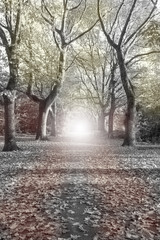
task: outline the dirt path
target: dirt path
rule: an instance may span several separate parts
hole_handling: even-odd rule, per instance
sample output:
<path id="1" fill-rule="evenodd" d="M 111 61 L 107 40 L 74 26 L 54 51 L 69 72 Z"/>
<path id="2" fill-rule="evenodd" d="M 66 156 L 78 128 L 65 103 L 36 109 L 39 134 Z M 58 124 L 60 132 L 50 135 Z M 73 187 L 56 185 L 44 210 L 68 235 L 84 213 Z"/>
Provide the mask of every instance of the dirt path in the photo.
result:
<path id="1" fill-rule="evenodd" d="M 98 201 L 96 201 L 94 194 L 90 193 L 91 187 L 87 181 L 88 179 L 88 175 L 79 169 L 79 161 L 75 161 L 74 158 L 82 154 L 82 150 L 78 151 L 78 148 L 76 151 L 76 156 L 71 156 L 67 173 L 66 173 L 64 181 L 67 183 L 62 186 L 62 190 L 61 199 L 59 207 L 61 210 L 61 221 L 64 222 L 61 236 L 60 239 L 70 239 L 89 240 L 98 239 L 97 228 L 100 224 L 99 222 L 101 214 L 100 210 L 98 208 Z"/>
<path id="2" fill-rule="evenodd" d="M 119 147 L 116 143 L 101 144 L 61 143 L 46 142 L 42 143 L 29 142 L 27 143 L 21 143 L 24 152 L 0 153 L 2 163 L 0 173 L 0 240 L 66 240 L 72 240 L 76 239 L 83 240 L 159 240 L 160 238 L 160 150 L 156 149 L 150 150 L 137 148 L 135 149 Z"/>

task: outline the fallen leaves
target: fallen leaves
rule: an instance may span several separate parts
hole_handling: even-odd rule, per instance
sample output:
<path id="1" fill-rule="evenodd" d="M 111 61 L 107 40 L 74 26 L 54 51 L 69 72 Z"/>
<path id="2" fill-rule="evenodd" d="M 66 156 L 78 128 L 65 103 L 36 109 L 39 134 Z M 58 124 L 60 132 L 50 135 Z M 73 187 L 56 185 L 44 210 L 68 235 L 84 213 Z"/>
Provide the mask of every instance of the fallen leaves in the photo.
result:
<path id="1" fill-rule="evenodd" d="M 157 148 L 156 151 L 129 149 L 125 149 L 120 147 L 100 145 L 56 143 L 39 143 L 23 143 L 26 150 L 22 152 L 8 153 L 0 153 L 2 161 L 0 172 L 0 231 L 0 238 L 4 239 L 19 240 L 23 239 L 44 240 L 72 240 L 76 239 L 99 240 L 105 239 L 112 240 L 120 240 L 124 239 L 139 240 L 156 240 L 160 239 L 160 227 L 159 187 L 160 183 L 159 172 L 160 162 L 159 160 L 160 152 Z"/>

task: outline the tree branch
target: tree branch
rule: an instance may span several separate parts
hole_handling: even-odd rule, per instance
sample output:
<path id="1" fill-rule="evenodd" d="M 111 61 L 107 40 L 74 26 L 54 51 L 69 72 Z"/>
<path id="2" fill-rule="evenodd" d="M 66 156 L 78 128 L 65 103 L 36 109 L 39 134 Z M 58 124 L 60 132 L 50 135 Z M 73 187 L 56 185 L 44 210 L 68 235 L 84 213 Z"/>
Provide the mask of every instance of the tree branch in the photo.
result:
<path id="1" fill-rule="evenodd" d="M 52 104 L 56 97 L 60 88 L 60 84 L 58 83 L 56 83 L 51 91 L 45 101 L 46 101 L 47 105 L 50 106 Z"/>
<path id="2" fill-rule="evenodd" d="M 1 26 L 0 28 L 0 37 L 4 46 L 7 48 L 9 47 L 9 44 L 5 33 L 3 29 L 2 28 Z"/>
<path id="3" fill-rule="evenodd" d="M 80 0 L 80 1 L 76 6 L 69 9 L 67 10 L 71 11 L 77 9 L 81 4 L 83 0 Z M 86 0 L 85 1 L 86 3 Z"/>
<path id="4" fill-rule="evenodd" d="M 35 102 L 39 103 L 44 99 L 39 98 L 35 95 L 34 94 L 30 94 L 26 93 L 26 94 L 29 98 Z"/>
<path id="5" fill-rule="evenodd" d="M 45 0 L 41 0 L 41 8 L 43 13 L 43 6 L 51 18 L 52 20 L 53 21 L 55 17 L 54 17 L 47 7 L 44 1 Z"/>
<path id="6" fill-rule="evenodd" d="M 125 0 L 123 0 L 118 9 L 116 13 L 116 15 L 112 25 L 111 24 L 111 29 L 109 33 L 110 35 L 116 22 L 120 11 L 123 5 Z"/>
<path id="7" fill-rule="evenodd" d="M 151 11 L 149 15 L 137 29 L 125 40 L 124 45 L 126 45 L 139 31 L 140 33 L 140 31 L 145 25 L 151 17 L 153 13 L 154 12 L 156 7 L 154 6 Z"/>
<path id="8" fill-rule="evenodd" d="M 20 0 L 18 2 L 18 7 L 16 19 L 15 30 L 14 35 L 15 37 L 14 42 L 15 40 L 14 44 L 15 42 L 16 44 L 19 39 L 20 30 L 21 24 L 21 14 L 22 16 L 21 11 L 21 6 L 22 8 L 21 4 L 22 4 L 20 1 Z"/>
<path id="9" fill-rule="evenodd" d="M 66 45 L 69 45 L 75 41 L 80 38 L 93 29 L 95 25 L 100 21 L 98 19 L 92 26 L 85 31 L 80 34 L 76 37 L 72 39 L 68 42 L 67 41 Z"/>
<path id="10" fill-rule="evenodd" d="M 123 38 L 125 34 L 129 23 L 133 12 L 136 4 L 137 0 L 134 0 L 130 10 L 127 18 L 121 33 L 118 44 L 120 46 L 122 44 Z"/>
<path id="11" fill-rule="evenodd" d="M 111 38 L 109 34 L 107 32 L 105 28 L 103 20 L 100 13 L 100 0 L 97 0 L 97 11 L 99 20 L 104 34 L 106 37 L 110 45 L 114 47 L 115 48 L 117 48 L 117 44 L 115 44 L 115 43 Z"/>
<path id="12" fill-rule="evenodd" d="M 128 65 L 135 59 L 140 57 L 145 56 L 152 54 L 160 54 L 160 51 L 153 51 L 149 52 L 140 54 L 138 54 L 134 56 L 124 64 Z"/>

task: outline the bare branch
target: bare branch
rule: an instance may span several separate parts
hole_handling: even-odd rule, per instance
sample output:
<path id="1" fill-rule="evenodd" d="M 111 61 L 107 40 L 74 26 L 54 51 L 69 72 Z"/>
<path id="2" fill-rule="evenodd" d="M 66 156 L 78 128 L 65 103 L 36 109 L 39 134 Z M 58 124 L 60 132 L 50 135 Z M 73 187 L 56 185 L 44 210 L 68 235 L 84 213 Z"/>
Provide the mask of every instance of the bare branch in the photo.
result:
<path id="1" fill-rule="evenodd" d="M 83 36 L 94 28 L 99 21 L 98 19 L 92 26 L 85 31 L 80 34 L 76 37 L 72 39 L 68 42 L 65 44 L 69 45 L 75 41 Z"/>
<path id="2" fill-rule="evenodd" d="M 61 26 L 61 32 L 63 32 L 65 28 L 66 18 L 68 9 L 67 11 L 67 7 L 68 1 L 63 0 L 63 12 Z"/>
<path id="3" fill-rule="evenodd" d="M 148 16 L 138 28 L 128 37 L 124 43 L 125 46 L 134 36 L 138 34 L 145 25 L 149 20 L 151 17 L 156 8 L 155 6 L 154 6 L 151 11 L 149 15 Z"/>
<path id="4" fill-rule="evenodd" d="M 121 45 L 125 34 L 129 23 L 133 12 L 136 4 L 137 2 L 137 0 L 134 0 L 129 12 L 128 16 L 125 23 L 120 36 L 118 44 L 120 46 Z"/>
<path id="5" fill-rule="evenodd" d="M 116 45 L 115 43 L 111 38 L 109 34 L 107 32 L 105 28 L 104 23 L 102 17 L 100 13 L 100 0 L 97 0 L 97 11 L 99 20 L 104 34 L 106 37 L 110 45 L 114 47 L 115 48 L 117 47 L 117 43 Z"/>
<path id="6" fill-rule="evenodd" d="M 53 35 L 54 39 L 55 42 L 58 49 L 61 50 L 60 46 L 57 40 L 56 35 L 54 30 L 52 30 Z"/>
<path id="7" fill-rule="evenodd" d="M 41 0 L 41 8 L 43 13 L 43 6 L 44 8 L 51 18 L 53 21 L 54 19 L 54 17 L 50 11 L 47 7 L 44 0 Z"/>
<path id="8" fill-rule="evenodd" d="M 160 54 L 160 51 L 153 51 L 149 52 L 140 54 L 138 54 L 134 56 L 124 64 L 128 65 L 135 59 L 143 56 L 147 56 L 153 54 Z"/>
<path id="9" fill-rule="evenodd" d="M 5 12 L 5 19 L 8 29 L 10 29 L 10 33 L 12 34 L 12 30 L 11 32 L 12 28 L 11 22 L 9 17 L 10 16 L 9 12 L 8 5 L 7 1 L 4 2 Z"/>
<path id="10" fill-rule="evenodd" d="M 69 9 L 69 11 L 72 11 L 78 8 L 81 4 L 83 0 L 80 0 L 80 1 L 76 6 Z M 86 0 L 85 1 L 86 3 Z"/>
<path id="11" fill-rule="evenodd" d="M 77 58 L 77 57 L 79 54 L 80 53 L 76 53 L 76 54 L 73 58 L 71 62 L 67 68 L 65 69 L 66 73 L 73 64 Z"/>
<path id="12" fill-rule="evenodd" d="M 111 24 L 111 29 L 109 33 L 110 35 L 116 22 L 120 11 L 123 5 L 125 0 L 123 0 L 120 5 L 116 13 L 116 15 L 112 25 Z"/>
<path id="13" fill-rule="evenodd" d="M 82 74 L 79 69 L 78 69 L 80 73 L 80 76 L 82 84 L 84 85 L 87 91 L 90 95 L 90 97 L 94 104 L 96 104 L 95 99 L 97 99 L 97 97 L 94 97 L 92 91 L 91 90 L 87 85 L 82 76 Z M 99 102 L 99 99 L 98 100 Z"/>
<path id="14" fill-rule="evenodd" d="M 95 92 L 99 101 L 100 104 L 101 102 L 98 90 L 97 80 L 95 75 L 93 72 L 94 77 L 94 81 L 95 80 L 93 84 L 93 79 L 92 78 L 89 74 L 84 64 L 83 65 L 83 61 L 82 63 L 79 59 L 76 60 L 79 62 L 85 73 L 85 74 L 87 77 Z"/>
<path id="15" fill-rule="evenodd" d="M 0 37 L 4 46 L 8 48 L 9 46 L 9 44 L 5 33 L 3 29 L 2 28 L 1 26 L 0 28 Z"/>
<path id="16" fill-rule="evenodd" d="M 52 27 L 53 23 L 52 21 L 51 21 L 42 14 L 44 13 L 41 13 L 41 15 L 45 21 L 51 25 Z"/>
<path id="17" fill-rule="evenodd" d="M 81 21 L 86 9 L 86 0 L 85 1 L 84 8 L 83 9 L 79 18 L 79 19 L 76 24 L 72 25 L 72 27 L 70 29 L 70 34 L 69 32 L 68 37 L 73 33 L 73 29 L 75 28 L 75 25 L 79 26 L 78 25 Z"/>
<path id="18" fill-rule="evenodd" d="M 42 101 L 42 99 L 37 97 L 37 96 L 33 94 L 31 95 L 29 95 L 27 94 L 28 97 L 35 102 L 37 102 L 38 103 Z"/>
<path id="19" fill-rule="evenodd" d="M 22 6 L 22 4 L 20 0 L 18 2 L 18 7 L 16 19 L 15 30 L 14 36 L 15 34 L 14 43 L 16 43 L 19 39 L 20 30 L 21 24 L 21 16 L 22 16 L 21 12 L 22 8 L 21 10 Z"/>
<path id="20" fill-rule="evenodd" d="M 151 0 L 151 2 L 152 2 L 154 6 L 156 6 L 158 2 L 158 0 Z"/>

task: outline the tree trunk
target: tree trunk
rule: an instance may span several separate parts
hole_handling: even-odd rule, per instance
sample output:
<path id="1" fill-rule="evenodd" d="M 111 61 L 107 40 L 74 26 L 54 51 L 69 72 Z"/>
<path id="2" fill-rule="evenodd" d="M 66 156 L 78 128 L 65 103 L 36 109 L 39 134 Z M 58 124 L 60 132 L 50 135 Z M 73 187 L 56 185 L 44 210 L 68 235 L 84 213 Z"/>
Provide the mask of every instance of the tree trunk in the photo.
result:
<path id="1" fill-rule="evenodd" d="M 134 99 L 130 99 L 130 101 L 128 101 L 127 111 L 125 117 L 124 123 L 125 129 L 125 136 L 124 141 L 122 145 L 123 146 L 134 146 L 135 142 L 135 99 L 133 98 Z"/>
<path id="2" fill-rule="evenodd" d="M 47 139 L 46 130 L 47 120 L 50 107 L 51 107 L 55 100 L 59 90 L 60 86 L 58 83 L 53 87 L 53 88 L 51 92 L 50 93 L 47 98 L 39 101 L 39 110 L 38 125 L 36 137 L 36 140 L 40 139 L 41 140 L 45 140 Z"/>
<path id="3" fill-rule="evenodd" d="M 122 146 L 133 146 L 135 142 L 135 96 L 134 92 L 133 87 L 127 76 L 127 72 L 123 56 L 122 52 L 120 48 L 118 48 L 116 49 L 117 53 L 118 61 L 120 69 L 121 80 L 126 94 L 127 100 L 127 110 L 124 124 L 125 126 L 125 137 Z"/>
<path id="4" fill-rule="evenodd" d="M 98 129 L 102 134 L 105 133 L 105 114 L 103 109 L 102 108 L 100 115 L 98 117 Z"/>
<path id="5" fill-rule="evenodd" d="M 112 71 L 111 87 L 112 88 L 111 91 L 111 101 L 109 113 L 108 124 L 108 138 L 111 138 L 109 139 L 113 138 L 113 131 L 114 117 L 114 113 L 116 108 L 116 104 L 115 89 L 114 73 L 114 72 L 116 68 L 116 65 L 114 65 Z"/>
<path id="6" fill-rule="evenodd" d="M 49 108 L 46 103 L 46 100 L 41 100 L 39 104 L 39 109 L 38 124 L 36 136 L 36 140 L 47 140 L 47 136 L 46 131 L 47 120 L 49 109 Z"/>
<path id="7" fill-rule="evenodd" d="M 52 108 L 51 117 L 51 136 L 56 136 L 56 102 L 54 102 L 51 108 Z"/>
<path id="8" fill-rule="evenodd" d="M 18 64 L 16 54 L 16 50 L 15 46 L 11 46 L 9 49 L 9 51 L 10 51 L 8 56 L 9 62 L 9 66 L 10 76 L 6 90 L 5 90 L 3 95 L 4 101 L 5 121 L 5 139 L 4 144 L 3 151 L 12 151 L 17 150 L 19 149 L 16 143 L 15 134 L 15 102 L 16 92 L 15 90 L 17 81 L 18 73 Z"/>
<path id="9" fill-rule="evenodd" d="M 15 105 L 15 91 L 8 91 L 6 92 L 8 93 L 3 95 L 4 99 L 4 103 L 5 121 L 5 139 L 4 144 L 3 151 L 12 151 L 19 150 L 19 149 L 16 143 L 15 134 L 15 111 L 14 113 Z"/>
<path id="10" fill-rule="evenodd" d="M 109 112 L 108 127 L 108 138 L 111 138 L 109 139 L 113 138 L 113 129 L 114 117 L 115 107 L 113 106 L 112 105 Z"/>
<path id="11" fill-rule="evenodd" d="M 56 115 L 52 115 L 51 129 L 51 136 L 54 136 L 55 138 L 56 134 Z"/>

